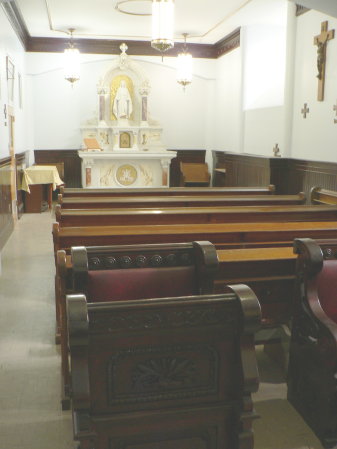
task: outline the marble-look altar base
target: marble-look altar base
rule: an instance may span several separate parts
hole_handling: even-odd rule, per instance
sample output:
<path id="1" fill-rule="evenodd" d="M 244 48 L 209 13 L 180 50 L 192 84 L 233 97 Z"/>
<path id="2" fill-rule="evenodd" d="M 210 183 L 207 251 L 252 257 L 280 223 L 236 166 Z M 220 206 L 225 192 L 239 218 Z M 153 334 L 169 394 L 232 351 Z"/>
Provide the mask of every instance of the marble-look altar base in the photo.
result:
<path id="1" fill-rule="evenodd" d="M 79 151 L 78 153 L 82 161 L 82 187 L 102 188 L 109 187 L 124 188 L 169 187 L 169 168 L 171 160 L 176 156 L 176 152 L 172 151 L 136 151 L 127 149 L 125 150 L 106 152 L 108 151 L 97 152 Z"/>

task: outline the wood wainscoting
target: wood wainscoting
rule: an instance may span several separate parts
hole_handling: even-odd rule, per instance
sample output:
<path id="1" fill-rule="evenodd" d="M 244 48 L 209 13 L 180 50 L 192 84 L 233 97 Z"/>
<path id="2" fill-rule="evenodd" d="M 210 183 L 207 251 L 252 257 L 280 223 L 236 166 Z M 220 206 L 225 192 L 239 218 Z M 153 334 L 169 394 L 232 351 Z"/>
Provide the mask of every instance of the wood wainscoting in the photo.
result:
<path id="1" fill-rule="evenodd" d="M 22 178 L 23 170 L 28 164 L 27 154 L 26 152 L 22 152 L 15 155 L 16 178 L 16 186 L 17 204 L 17 208 L 18 218 L 20 218 L 24 212 L 24 193 L 20 188 L 22 182 Z"/>
<path id="2" fill-rule="evenodd" d="M 78 154 L 78 150 L 71 149 L 67 150 L 34 150 L 35 163 L 41 165 L 45 164 L 47 165 L 54 164 L 57 166 L 62 166 L 64 170 L 64 182 L 66 187 L 77 188 L 82 187 L 81 176 L 81 160 Z M 61 179 L 62 177 L 62 173 L 60 173 Z"/>
<path id="3" fill-rule="evenodd" d="M 205 161 L 206 150 L 197 149 L 183 150 L 179 150 L 169 149 L 177 152 L 177 156 L 172 159 L 170 167 L 170 187 L 176 187 L 180 186 L 181 173 L 180 170 L 180 162 L 194 163 L 204 163 Z"/>
<path id="4" fill-rule="evenodd" d="M 226 175 L 221 178 L 221 186 L 261 186 L 270 184 L 274 184 L 276 188 L 276 193 L 283 194 L 293 194 L 303 191 L 306 195 L 308 203 L 309 201 L 311 188 L 317 186 L 331 190 L 337 190 L 337 163 L 294 159 L 288 158 L 268 157 L 217 151 L 213 151 L 213 168 L 226 168 Z M 219 182 L 219 178 L 214 177 L 215 181 Z"/>
<path id="5" fill-rule="evenodd" d="M 12 232 L 14 227 L 14 221 L 12 211 L 11 186 L 11 157 L 7 157 L 0 160 L 0 249 L 2 249 Z"/>

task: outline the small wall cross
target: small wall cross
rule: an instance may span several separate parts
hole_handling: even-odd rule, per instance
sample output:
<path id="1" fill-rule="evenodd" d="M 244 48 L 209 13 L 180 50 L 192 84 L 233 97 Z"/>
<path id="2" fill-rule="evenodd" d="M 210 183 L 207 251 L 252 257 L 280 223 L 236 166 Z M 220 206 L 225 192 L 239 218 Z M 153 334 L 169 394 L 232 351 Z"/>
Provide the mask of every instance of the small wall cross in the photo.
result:
<path id="1" fill-rule="evenodd" d="M 336 105 L 333 106 L 333 109 L 336 113 L 336 117 L 337 115 L 337 103 L 336 101 Z M 337 120 L 335 117 L 334 122 L 336 124 L 337 124 Z"/>
<path id="2" fill-rule="evenodd" d="M 324 89 L 325 77 L 326 55 L 326 50 L 328 41 L 334 38 L 335 30 L 328 30 L 328 21 L 321 22 L 321 34 L 314 37 L 314 43 L 317 47 L 317 68 L 318 72 L 317 76 L 318 80 L 318 93 L 317 97 L 318 101 L 324 101 Z"/>
<path id="3" fill-rule="evenodd" d="M 310 110 L 307 106 L 307 103 L 305 103 L 304 106 L 304 108 L 302 108 L 301 113 L 302 113 L 304 118 L 306 118 L 308 112 L 309 114 Z"/>

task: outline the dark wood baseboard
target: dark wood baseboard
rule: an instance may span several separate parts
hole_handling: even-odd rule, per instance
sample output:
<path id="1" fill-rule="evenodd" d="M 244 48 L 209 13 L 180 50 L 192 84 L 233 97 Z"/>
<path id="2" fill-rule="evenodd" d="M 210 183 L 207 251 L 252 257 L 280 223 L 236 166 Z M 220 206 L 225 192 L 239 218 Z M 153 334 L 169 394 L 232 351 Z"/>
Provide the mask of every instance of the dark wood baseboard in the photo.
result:
<path id="1" fill-rule="evenodd" d="M 14 228 L 14 222 L 12 212 L 11 185 L 11 161 L 10 156 L 6 158 L 0 159 L 0 249 L 2 249 L 7 241 L 12 232 Z"/>

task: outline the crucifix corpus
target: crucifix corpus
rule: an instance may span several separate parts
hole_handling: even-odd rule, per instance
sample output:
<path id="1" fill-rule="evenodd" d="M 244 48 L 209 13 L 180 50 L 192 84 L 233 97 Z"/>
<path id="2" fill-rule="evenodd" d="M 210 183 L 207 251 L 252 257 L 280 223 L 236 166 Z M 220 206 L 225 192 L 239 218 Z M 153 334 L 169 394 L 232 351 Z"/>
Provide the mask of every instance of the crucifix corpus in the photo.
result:
<path id="1" fill-rule="evenodd" d="M 321 22 L 321 34 L 314 37 L 314 45 L 317 45 L 317 66 L 318 72 L 317 76 L 318 80 L 318 92 L 317 101 L 324 101 L 324 90 L 325 76 L 326 54 L 326 49 L 328 41 L 334 38 L 335 30 L 328 30 L 328 21 Z"/>

